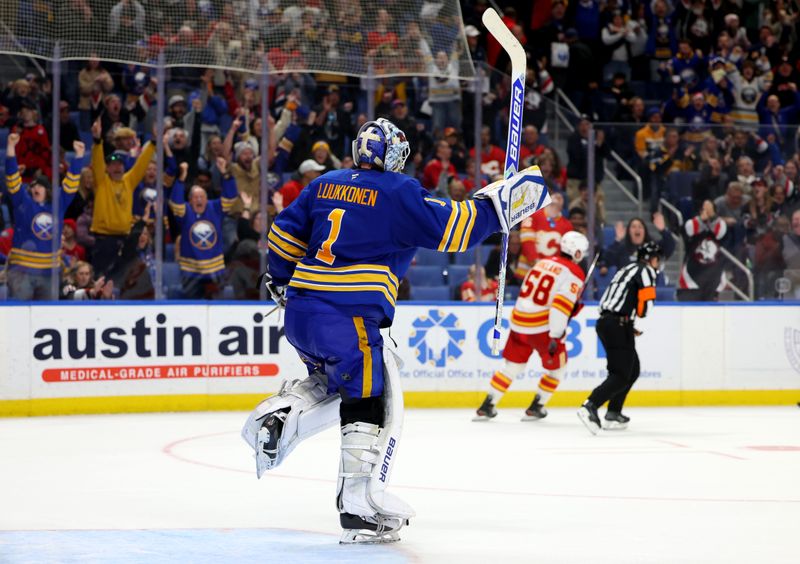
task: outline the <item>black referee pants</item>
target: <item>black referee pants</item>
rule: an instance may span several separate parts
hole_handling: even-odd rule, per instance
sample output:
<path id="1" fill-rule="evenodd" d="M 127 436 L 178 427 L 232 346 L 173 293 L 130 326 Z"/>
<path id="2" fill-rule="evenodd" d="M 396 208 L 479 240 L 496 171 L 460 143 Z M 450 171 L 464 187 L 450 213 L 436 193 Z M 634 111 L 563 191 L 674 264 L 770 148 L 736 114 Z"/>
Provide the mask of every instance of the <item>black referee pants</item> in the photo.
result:
<path id="1" fill-rule="evenodd" d="M 596 331 L 606 351 L 608 376 L 604 382 L 594 389 L 588 399 L 598 408 L 608 401 L 608 411 L 615 412 L 621 412 L 626 398 L 633 385 L 639 376 L 640 368 L 639 360 L 635 347 L 635 339 L 633 321 L 610 315 L 602 315 L 596 324 Z"/>

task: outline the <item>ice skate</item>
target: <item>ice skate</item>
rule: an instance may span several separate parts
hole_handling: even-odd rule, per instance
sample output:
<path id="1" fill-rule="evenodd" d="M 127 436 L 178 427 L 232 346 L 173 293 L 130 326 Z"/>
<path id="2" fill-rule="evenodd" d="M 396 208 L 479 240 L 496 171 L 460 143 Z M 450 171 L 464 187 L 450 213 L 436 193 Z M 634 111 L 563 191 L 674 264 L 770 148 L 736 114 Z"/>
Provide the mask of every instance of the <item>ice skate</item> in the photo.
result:
<path id="1" fill-rule="evenodd" d="M 483 402 L 476 412 L 476 416 L 474 416 L 472 420 L 476 422 L 487 421 L 497 416 L 497 411 L 491 396 L 487 394 L 487 395 Z"/>
<path id="2" fill-rule="evenodd" d="M 615 412 L 609 411 L 604 415 L 603 429 L 610 430 L 625 430 L 631 418 L 624 415 L 620 412 Z"/>
<path id="3" fill-rule="evenodd" d="M 591 401 L 586 400 L 577 412 L 578 417 L 590 432 L 595 435 L 601 430 L 601 424 L 597 410 L 597 409 Z"/>
<path id="4" fill-rule="evenodd" d="M 541 396 L 537 392 L 530 406 L 526 410 L 524 415 L 521 419 L 521 421 L 534 421 L 542 419 L 546 417 L 548 413 L 547 411 L 541 402 Z"/>
<path id="5" fill-rule="evenodd" d="M 340 544 L 375 544 L 396 542 L 400 540 L 398 532 L 404 525 L 408 525 L 409 521 L 398 517 L 377 515 L 369 517 L 360 516 L 347 513 L 340 513 L 340 521 L 343 531 L 340 540 Z"/>

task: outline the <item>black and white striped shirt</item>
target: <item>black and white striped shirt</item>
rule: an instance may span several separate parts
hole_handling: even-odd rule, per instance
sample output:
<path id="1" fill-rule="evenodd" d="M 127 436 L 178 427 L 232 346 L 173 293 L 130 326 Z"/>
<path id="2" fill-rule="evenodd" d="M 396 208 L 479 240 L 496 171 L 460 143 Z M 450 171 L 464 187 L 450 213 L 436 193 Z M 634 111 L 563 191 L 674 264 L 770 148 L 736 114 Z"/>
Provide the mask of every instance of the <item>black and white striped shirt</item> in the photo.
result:
<path id="1" fill-rule="evenodd" d="M 609 286 L 602 295 L 600 302 L 600 312 L 609 312 L 620 315 L 632 317 L 635 313 L 640 319 L 647 315 L 651 302 L 655 300 L 655 294 L 656 270 L 649 265 L 639 262 L 633 262 L 620 269 L 613 278 Z"/>

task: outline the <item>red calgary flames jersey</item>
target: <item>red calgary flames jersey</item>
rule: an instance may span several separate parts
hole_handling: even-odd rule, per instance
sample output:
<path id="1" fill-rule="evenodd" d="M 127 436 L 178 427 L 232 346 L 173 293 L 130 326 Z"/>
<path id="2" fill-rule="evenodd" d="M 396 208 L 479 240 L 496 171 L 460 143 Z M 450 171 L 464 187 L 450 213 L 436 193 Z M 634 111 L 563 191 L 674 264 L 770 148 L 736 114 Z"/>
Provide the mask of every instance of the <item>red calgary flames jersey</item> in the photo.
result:
<path id="1" fill-rule="evenodd" d="M 526 276 L 521 287 L 520 293 L 511 316 L 511 329 L 517 333 L 528 334 L 537 334 L 549 331 L 550 337 L 559 338 L 565 334 L 568 321 L 585 280 L 585 274 L 579 266 L 570 260 L 559 256 L 539 260 Z"/>
<path id="2" fill-rule="evenodd" d="M 557 256 L 560 251 L 560 243 L 562 235 L 574 229 L 569 220 L 560 215 L 556 218 L 548 218 L 545 213 L 536 213 L 523 221 L 520 229 L 521 249 L 521 255 L 515 273 L 518 278 L 524 277 L 528 270 L 541 258 Z"/>

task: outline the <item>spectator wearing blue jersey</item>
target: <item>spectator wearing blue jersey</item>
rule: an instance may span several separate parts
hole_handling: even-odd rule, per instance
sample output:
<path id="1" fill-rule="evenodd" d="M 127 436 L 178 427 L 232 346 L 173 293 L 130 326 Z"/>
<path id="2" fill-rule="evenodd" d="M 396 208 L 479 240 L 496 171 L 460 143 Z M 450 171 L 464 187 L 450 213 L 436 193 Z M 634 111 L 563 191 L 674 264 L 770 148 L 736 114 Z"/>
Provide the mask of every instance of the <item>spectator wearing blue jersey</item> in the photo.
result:
<path id="1" fill-rule="evenodd" d="M 182 285 L 186 299 L 211 299 L 217 294 L 225 273 L 222 239 L 222 223 L 224 215 L 229 211 L 234 200 L 238 196 L 235 180 L 231 174 L 227 162 L 220 158 L 216 163 L 223 175 L 222 186 L 222 198 L 209 200 L 205 190 L 195 184 L 190 190 L 188 204 L 185 198 L 185 182 L 189 166 L 183 162 L 179 167 L 180 173 L 173 186 L 169 205 L 180 226 L 180 253 L 178 260 L 182 276 Z"/>
<path id="2" fill-rule="evenodd" d="M 6 152 L 6 189 L 14 209 L 15 226 L 12 247 L 8 260 L 8 279 L 9 295 L 12 299 L 25 300 L 44 300 L 53 299 L 50 286 L 50 270 L 59 263 L 59 253 L 53 254 L 53 236 L 60 237 L 63 215 L 77 192 L 85 148 L 83 143 L 76 141 L 73 145 L 75 155 L 62 185 L 60 200 L 60 217 L 54 219 L 50 194 L 50 184 L 46 177 L 38 177 L 24 190 L 17 162 L 16 148 L 21 135 L 13 133 L 8 136 Z"/>

